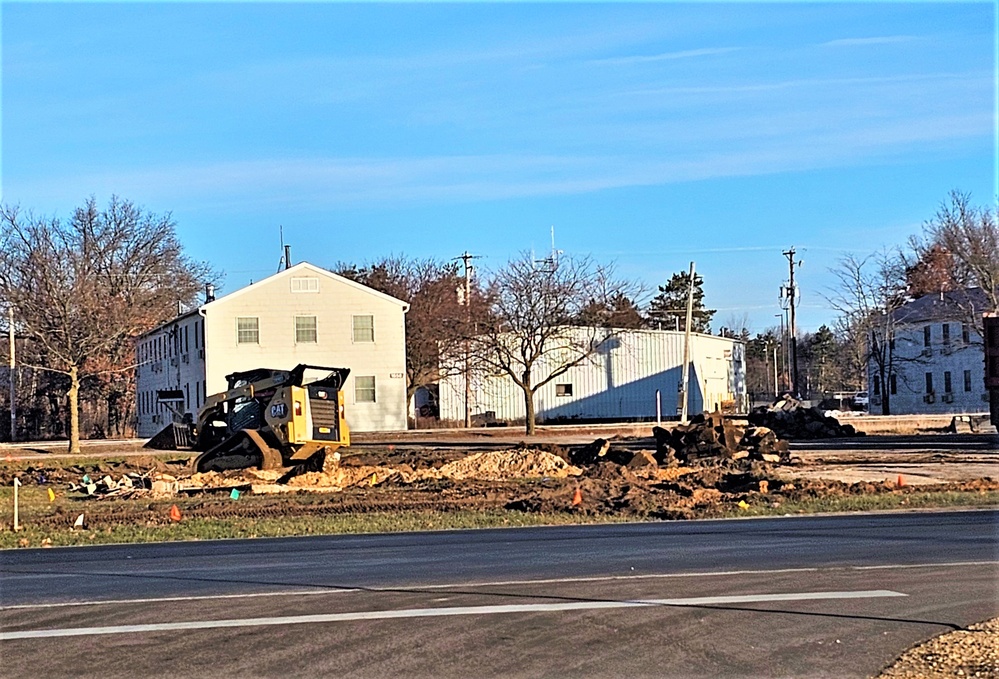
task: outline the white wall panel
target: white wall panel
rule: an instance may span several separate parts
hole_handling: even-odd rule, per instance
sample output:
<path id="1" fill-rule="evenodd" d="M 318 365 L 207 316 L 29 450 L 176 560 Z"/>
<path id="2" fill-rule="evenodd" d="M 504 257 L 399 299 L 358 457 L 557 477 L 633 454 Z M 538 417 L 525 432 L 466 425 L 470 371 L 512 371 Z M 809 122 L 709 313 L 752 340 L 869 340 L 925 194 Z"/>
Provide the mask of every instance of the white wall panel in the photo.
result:
<path id="1" fill-rule="evenodd" d="M 656 390 L 660 392 L 663 417 L 675 415 L 677 410 L 677 391 L 683 360 L 684 334 L 670 331 L 616 331 L 592 357 L 537 390 L 535 398 L 536 411 L 540 421 L 564 419 L 609 419 L 654 418 L 656 414 Z M 744 346 L 735 340 L 694 333 L 691 339 L 691 412 L 712 408 L 725 401 L 745 398 Z M 471 410 L 474 417 L 492 412 L 497 420 L 523 420 L 526 411 L 522 392 L 509 377 L 473 376 Z M 440 387 L 441 419 L 464 420 L 464 377 L 460 375 L 442 381 Z M 572 396 L 557 395 L 560 384 L 571 385 Z M 550 372 L 542 367 L 536 371 L 536 379 Z"/>

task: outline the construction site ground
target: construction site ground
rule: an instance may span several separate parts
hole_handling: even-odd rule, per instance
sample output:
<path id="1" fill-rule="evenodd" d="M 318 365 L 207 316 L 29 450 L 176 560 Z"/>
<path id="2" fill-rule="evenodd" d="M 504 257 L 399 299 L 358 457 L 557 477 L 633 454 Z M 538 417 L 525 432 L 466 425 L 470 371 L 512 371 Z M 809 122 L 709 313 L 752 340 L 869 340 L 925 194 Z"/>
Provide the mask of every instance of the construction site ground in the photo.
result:
<path id="1" fill-rule="evenodd" d="M 858 499 L 867 496 L 903 496 L 923 491 L 980 496 L 979 503 L 999 497 L 999 438 L 994 434 L 893 434 L 790 442 L 790 460 L 780 463 L 722 458 L 692 462 L 653 459 L 657 447 L 649 424 L 542 427 L 530 438 L 519 428 L 444 429 L 356 435 L 337 466 L 295 475 L 284 470 L 190 474 L 190 453 L 152 454 L 139 440 L 90 442 L 81 457 L 67 455 L 61 445 L 0 446 L 0 484 L 9 488 L 16 475 L 26 487 L 52 488 L 61 501 L 24 511 L 37 529 L 68 529 L 80 510 L 91 530 L 170 524 L 166 507 L 180 503 L 186 518 L 221 519 L 370 514 L 380 512 L 514 511 L 535 514 L 638 520 L 701 518 L 730 515 L 739 508 L 751 514 L 765 509 L 770 513 L 818 499 Z M 601 456 L 587 458 L 585 464 L 571 464 L 596 443 L 604 442 Z M 10 508 L 4 503 L 2 531 L 10 530 Z"/>

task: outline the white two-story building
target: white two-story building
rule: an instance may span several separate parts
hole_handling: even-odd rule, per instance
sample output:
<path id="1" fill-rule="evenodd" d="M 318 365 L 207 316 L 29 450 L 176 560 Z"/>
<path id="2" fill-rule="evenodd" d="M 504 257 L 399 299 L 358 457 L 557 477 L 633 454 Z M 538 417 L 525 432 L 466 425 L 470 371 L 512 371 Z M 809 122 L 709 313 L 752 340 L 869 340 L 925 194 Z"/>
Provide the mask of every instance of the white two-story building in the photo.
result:
<path id="1" fill-rule="evenodd" d="M 137 429 L 139 437 L 149 437 L 186 412 L 195 415 L 208 396 L 227 389 L 227 374 L 257 368 L 290 369 L 301 363 L 351 369 L 344 389 L 347 421 L 353 431 L 405 430 L 407 426 L 405 316 L 409 304 L 305 262 L 299 264 L 217 299 L 207 299 L 203 305 L 160 326 L 140 337 L 136 344 L 137 372 Z"/>
<path id="2" fill-rule="evenodd" d="M 870 412 L 880 414 L 883 399 L 888 396 L 891 414 L 922 414 L 979 413 L 988 411 L 988 395 L 984 386 L 984 352 L 982 338 L 969 321 L 973 314 L 981 314 L 985 300 L 980 290 L 973 288 L 924 296 L 906 304 L 894 312 L 894 334 L 891 369 L 883 380 L 874 361 L 869 362 Z"/>

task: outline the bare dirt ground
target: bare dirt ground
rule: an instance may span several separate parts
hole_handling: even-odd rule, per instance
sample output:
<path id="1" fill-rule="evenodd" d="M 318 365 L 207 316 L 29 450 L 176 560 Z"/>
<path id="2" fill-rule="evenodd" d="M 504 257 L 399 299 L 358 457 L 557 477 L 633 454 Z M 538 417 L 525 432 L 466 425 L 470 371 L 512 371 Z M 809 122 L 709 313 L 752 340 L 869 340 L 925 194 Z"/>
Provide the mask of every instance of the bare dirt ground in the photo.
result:
<path id="1" fill-rule="evenodd" d="M 778 507 L 817 498 L 844 498 L 922 490 L 984 493 L 999 490 L 999 439 L 994 435 L 877 436 L 791 443 L 789 464 L 722 458 L 686 462 L 658 457 L 649 424 L 548 429 L 528 439 L 521 431 L 508 429 L 448 430 L 357 436 L 338 463 L 308 473 L 247 471 L 190 475 L 188 454 L 178 452 L 174 459 L 155 458 L 131 441 L 117 449 L 112 442 L 101 442 L 94 451 L 108 459 L 71 464 L 60 453 L 35 446 L 9 454 L 11 464 L 0 463 L 0 484 L 9 485 L 17 474 L 23 482 L 74 488 L 86 504 L 90 525 L 159 524 L 169 520 L 156 502 L 116 502 L 116 497 L 162 500 L 165 495 L 191 498 L 184 516 L 210 518 L 261 517 L 423 510 L 447 511 L 508 509 L 545 513 L 565 511 L 639 519 L 680 519 L 723 515 L 734 506 Z M 81 479 L 110 479 L 113 486 L 129 475 L 136 479 L 135 489 L 101 487 L 88 498 Z M 233 489 L 255 496 L 253 503 L 232 503 L 226 493 Z M 54 514 L 40 520 L 64 525 L 66 517 Z M 594 456 L 594 438 L 605 443 L 599 456 Z M 161 479 L 157 494 L 144 486 Z"/>

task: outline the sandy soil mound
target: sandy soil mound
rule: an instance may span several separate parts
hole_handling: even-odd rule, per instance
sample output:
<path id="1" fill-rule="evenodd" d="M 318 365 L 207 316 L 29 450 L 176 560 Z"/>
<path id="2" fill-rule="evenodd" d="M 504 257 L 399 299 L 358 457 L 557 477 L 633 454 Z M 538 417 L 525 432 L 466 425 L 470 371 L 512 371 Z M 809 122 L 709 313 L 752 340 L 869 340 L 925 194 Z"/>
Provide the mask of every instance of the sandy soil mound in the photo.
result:
<path id="1" fill-rule="evenodd" d="M 444 465 L 435 473 L 441 477 L 456 480 L 472 479 L 483 480 L 499 480 L 513 478 L 531 478 L 579 476 L 583 470 L 569 464 L 561 458 L 549 452 L 533 449 L 515 449 L 513 450 L 478 453 Z"/>

